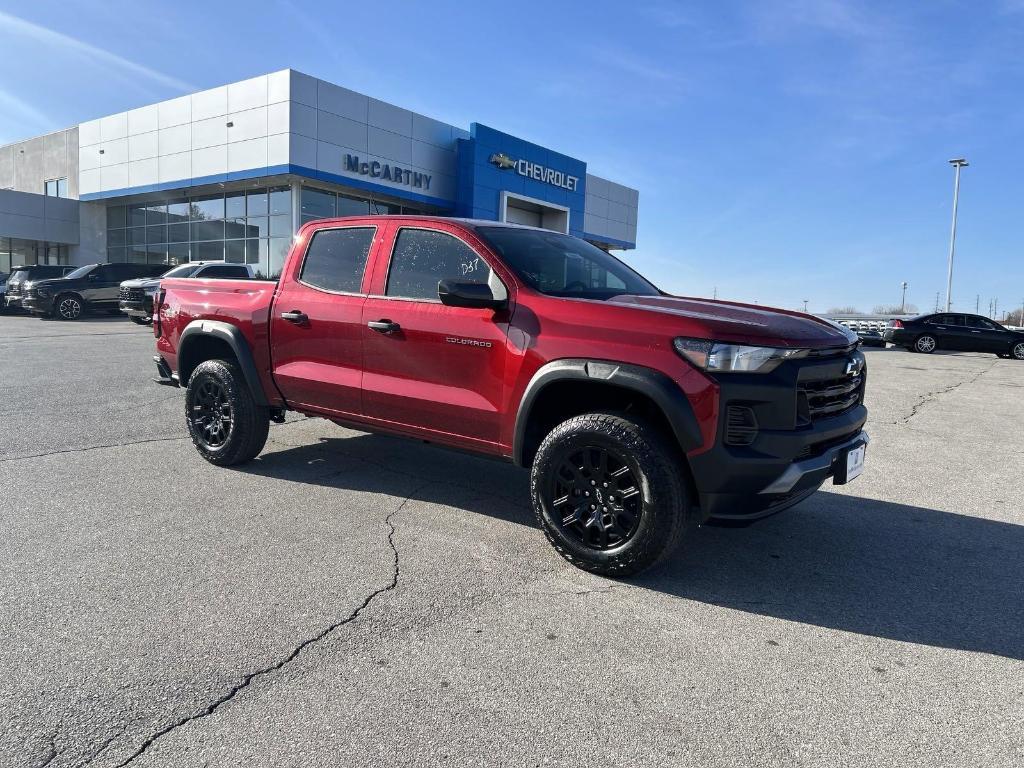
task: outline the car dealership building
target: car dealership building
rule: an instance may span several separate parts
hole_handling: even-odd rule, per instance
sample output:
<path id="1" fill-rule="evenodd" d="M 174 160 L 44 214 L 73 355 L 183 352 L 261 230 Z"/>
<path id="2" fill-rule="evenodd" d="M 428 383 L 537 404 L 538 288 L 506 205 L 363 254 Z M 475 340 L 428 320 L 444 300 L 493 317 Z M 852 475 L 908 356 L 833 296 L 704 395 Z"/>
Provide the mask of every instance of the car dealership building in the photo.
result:
<path id="1" fill-rule="evenodd" d="M 528 224 L 577 235 L 607 249 L 635 248 L 638 191 L 588 173 L 586 162 L 476 123 L 465 130 L 292 70 L 285 70 L 85 122 L 72 128 L 0 147 L 0 273 L 18 264 L 117 261 L 174 263 L 221 258 L 254 264 L 262 275 L 275 275 L 299 225 L 322 217 L 409 212 L 459 216 Z"/>

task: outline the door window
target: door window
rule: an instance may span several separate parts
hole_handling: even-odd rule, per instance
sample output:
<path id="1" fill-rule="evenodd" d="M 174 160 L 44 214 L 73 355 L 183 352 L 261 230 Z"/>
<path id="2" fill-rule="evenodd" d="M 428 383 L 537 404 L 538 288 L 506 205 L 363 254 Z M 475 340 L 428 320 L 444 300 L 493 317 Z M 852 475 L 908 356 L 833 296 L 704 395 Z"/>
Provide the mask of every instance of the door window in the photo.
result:
<path id="1" fill-rule="evenodd" d="M 320 230 L 316 232 L 307 250 L 300 275 L 300 281 L 313 287 L 332 292 L 355 293 L 360 291 L 364 271 L 375 230 L 371 227 L 359 228 L 345 228 Z"/>
<path id="2" fill-rule="evenodd" d="M 995 331 L 1000 329 L 992 322 L 984 318 L 976 316 L 967 316 L 967 325 L 972 328 Z"/>
<path id="3" fill-rule="evenodd" d="M 386 296 L 438 301 L 438 282 L 445 279 L 485 283 L 491 283 L 491 270 L 488 264 L 469 246 L 454 236 L 441 232 L 406 228 L 399 231 L 392 255 L 386 291 Z"/>

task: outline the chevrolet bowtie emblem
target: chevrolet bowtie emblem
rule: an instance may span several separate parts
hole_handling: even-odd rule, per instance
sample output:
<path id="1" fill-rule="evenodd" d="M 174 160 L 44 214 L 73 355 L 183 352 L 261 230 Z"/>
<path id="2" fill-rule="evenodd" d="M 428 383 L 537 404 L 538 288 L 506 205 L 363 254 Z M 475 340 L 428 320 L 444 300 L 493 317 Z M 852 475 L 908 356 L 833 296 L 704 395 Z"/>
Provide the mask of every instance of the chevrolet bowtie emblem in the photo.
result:
<path id="1" fill-rule="evenodd" d="M 489 161 L 500 169 L 505 170 L 510 169 L 515 167 L 516 161 L 504 153 L 496 153 L 491 155 Z"/>

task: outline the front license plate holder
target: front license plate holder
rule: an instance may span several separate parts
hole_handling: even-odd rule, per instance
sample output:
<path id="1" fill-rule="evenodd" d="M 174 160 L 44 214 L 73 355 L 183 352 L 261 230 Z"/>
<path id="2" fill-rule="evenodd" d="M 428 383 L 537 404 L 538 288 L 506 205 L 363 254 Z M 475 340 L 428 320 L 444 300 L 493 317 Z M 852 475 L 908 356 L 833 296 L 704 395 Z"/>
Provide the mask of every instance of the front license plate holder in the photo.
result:
<path id="1" fill-rule="evenodd" d="M 833 478 L 834 485 L 842 485 L 852 481 L 863 472 L 866 453 L 866 443 L 859 443 L 839 453 L 836 457 Z"/>

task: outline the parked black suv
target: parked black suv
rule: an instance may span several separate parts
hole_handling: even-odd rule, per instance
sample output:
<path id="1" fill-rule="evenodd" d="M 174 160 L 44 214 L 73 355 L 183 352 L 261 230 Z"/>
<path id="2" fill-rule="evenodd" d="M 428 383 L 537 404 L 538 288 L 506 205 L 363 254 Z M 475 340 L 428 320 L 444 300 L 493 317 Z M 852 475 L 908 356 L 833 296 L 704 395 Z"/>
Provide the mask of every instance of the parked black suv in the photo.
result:
<path id="1" fill-rule="evenodd" d="M 62 278 L 34 281 L 27 287 L 22 298 L 22 306 L 35 314 L 58 317 L 63 320 L 77 320 L 85 311 L 94 310 L 118 311 L 120 284 L 124 280 L 158 275 L 168 270 L 167 264 L 105 263 L 79 267 Z"/>
<path id="2" fill-rule="evenodd" d="M 5 294 L 3 298 L 4 305 L 0 309 L 11 309 L 21 307 L 23 291 L 25 284 L 38 280 L 62 277 L 76 268 L 66 265 L 27 265 L 13 267 L 7 282 Z"/>
<path id="3" fill-rule="evenodd" d="M 1024 332 L 1012 331 L 985 317 L 977 315 L 958 313 L 937 313 L 901 320 L 891 320 L 883 335 L 885 341 L 904 346 L 909 350 L 928 354 L 937 349 L 993 353 L 1001 357 L 1011 357 L 1024 361 Z"/>

